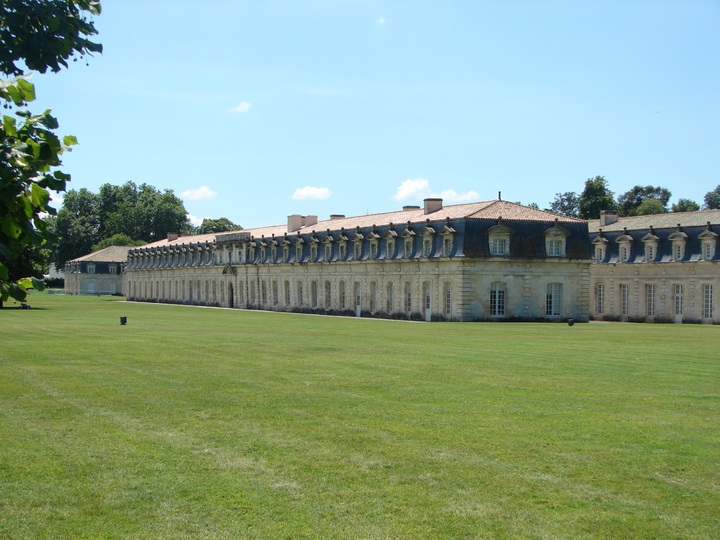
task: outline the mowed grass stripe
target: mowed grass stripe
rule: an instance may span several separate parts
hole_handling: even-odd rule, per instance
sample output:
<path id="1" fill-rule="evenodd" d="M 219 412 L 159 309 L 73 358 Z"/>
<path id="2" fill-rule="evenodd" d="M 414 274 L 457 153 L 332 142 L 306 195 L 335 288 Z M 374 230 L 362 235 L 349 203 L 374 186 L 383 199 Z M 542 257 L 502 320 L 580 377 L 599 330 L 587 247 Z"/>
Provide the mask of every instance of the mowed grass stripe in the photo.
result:
<path id="1" fill-rule="evenodd" d="M 366 538 L 617 537 L 714 538 L 719 532 L 720 477 L 718 327 L 620 324 L 428 324 L 126 303 L 107 298 L 36 296 L 32 310 L 0 310 L 0 494 L 0 536 L 74 538 Z"/>

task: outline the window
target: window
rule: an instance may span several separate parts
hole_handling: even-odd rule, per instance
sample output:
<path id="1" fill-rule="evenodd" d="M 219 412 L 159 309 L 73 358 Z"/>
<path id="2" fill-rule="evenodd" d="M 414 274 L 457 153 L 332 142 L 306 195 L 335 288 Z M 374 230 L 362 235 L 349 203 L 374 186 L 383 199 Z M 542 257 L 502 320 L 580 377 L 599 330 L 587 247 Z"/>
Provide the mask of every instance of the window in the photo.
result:
<path id="1" fill-rule="evenodd" d="M 684 253 L 684 244 L 678 242 L 673 244 L 673 259 L 676 261 L 680 261 L 683 259 Z"/>
<path id="2" fill-rule="evenodd" d="M 370 295 L 369 308 L 371 312 L 375 312 L 376 308 L 376 283 L 371 281 L 370 286 Z"/>
<path id="3" fill-rule="evenodd" d="M 325 245 L 325 259 L 326 261 L 330 261 L 331 259 L 331 255 L 332 247 L 329 243 Z"/>
<path id="4" fill-rule="evenodd" d="M 596 245 L 595 250 L 595 261 L 599 263 L 600 262 L 602 262 L 605 258 L 605 246 L 603 245 Z"/>
<path id="5" fill-rule="evenodd" d="M 260 250 L 260 259 L 258 262 L 262 263 L 266 262 L 266 259 L 267 251 L 265 247 L 262 247 Z"/>
<path id="6" fill-rule="evenodd" d="M 711 260 L 714 254 L 714 244 L 711 242 L 707 241 L 703 243 L 703 258 L 706 260 Z"/>
<path id="7" fill-rule="evenodd" d="M 303 285 L 301 281 L 297 281 L 297 303 L 298 307 L 302 307 L 303 305 Z"/>
<path id="8" fill-rule="evenodd" d="M 344 243 L 340 244 L 339 245 L 339 259 L 341 260 L 345 260 L 346 258 L 346 244 Z"/>
<path id="9" fill-rule="evenodd" d="M 96 268 L 94 264 L 89 264 L 87 267 L 87 272 L 93 274 L 95 273 Z"/>
<path id="10" fill-rule="evenodd" d="M 423 239 L 423 256 L 428 257 L 430 256 L 432 249 L 432 238 L 428 237 L 427 237 Z"/>
<path id="11" fill-rule="evenodd" d="M 291 304 L 290 295 L 290 285 L 289 281 L 285 281 L 284 284 L 284 302 L 287 307 Z"/>
<path id="12" fill-rule="evenodd" d="M 411 283 L 406 281 L 405 286 L 405 309 L 408 314 L 411 313 L 412 309 L 412 300 Z"/>
<path id="13" fill-rule="evenodd" d="M 452 249 L 453 245 L 453 241 L 451 236 L 445 236 L 443 240 L 443 256 L 448 257 L 450 256 Z"/>
<path id="14" fill-rule="evenodd" d="M 317 247 L 314 243 L 313 245 L 312 243 L 310 251 L 310 255 L 311 261 L 316 261 L 317 257 Z"/>
<path id="15" fill-rule="evenodd" d="M 703 319 L 713 319 L 713 285 L 709 284 L 705 284 L 703 287 Z"/>
<path id="16" fill-rule="evenodd" d="M 547 285 L 546 300 L 546 316 L 551 317 L 558 317 L 561 315 L 562 295 L 562 284 L 558 283 L 551 283 Z"/>
<path id="17" fill-rule="evenodd" d="M 566 240 L 569 235 L 570 237 L 570 232 L 557 224 L 557 219 L 556 224 L 545 231 L 546 251 L 546 255 L 549 257 L 566 257 Z"/>
<path id="18" fill-rule="evenodd" d="M 655 260 L 656 254 L 656 245 L 653 243 L 647 243 L 645 247 L 645 258 L 646 262 L 651 262 Z"/>
<path id="19" fill-rule="evenodd" d="M 628 244 L 622 244 L 620 247 L 620 261 L 622 262 L 626 262 L 629 260 L 630 254 L 630 248 Z"/>
<path id="20" fill-rule="evenodd" d="M 412 254 L 412 240 L 406 240 L 404 246 L 404 257 L 406 258 L 410 258 Z"/>
<path id="21" fill-rule="evenodd" d="M 339 300 L 341 310 L 346 308 L 346 290 L 345 283 L 344 281 L 340 281 L 339 286 Z"/>
<path id="22" fill-rule="evenodd" d="M 265 305 L 267 304 L 267 285 L 265 281 L 264 280 L 261 284 L 261 302 L 264 306 Z"/>
<path id="23" fill-rule="evenodd" d="M 109 273 L 112 274 L 117 274 L 117 265 L 113 264 L 112 263 L 109 267 Z"/>
<path id="24" fill-rule="evenodd" d="M 250 302 L 253 306 L 256 302 L 256 284 L 253 280 L 250 284 Z M 214 296 L 214 292 L 213 290 L 213 294 Z"/>
<path id="25" fill-rule="evenodd" d="M 317 282 L 312 280 L 311 285 L 311 307 L 313 308 L 317 308 L 318 306 L 318 297 Z"/>
<path id="26" fill-rule="evenodd" d="M 331 306 L 331 285 L 330 281 L 326 281 L 325 284 L 325 298 L 324 307 L 328 310 Z"/>
<path id="27" fill-rule="evenodd" d="M 506 313 L 506 290 L 505 283 L 498 282 L 491 285 L 490 298 L 490 317 L 505 317 Z"/>
<path id="28" fill-rule="evenodd" d="M 645 284 L 646 300 L 646 317 L 655 317 L 655 284 Z"/>
<path id="29" fill-rule="evenodd" d="M 564 243 L 563 241 L 557 239 L 547 240 L 547 255 L 550 257 L 562 257 L 562 247 Z"/>
<path id="30" fill-rule="evenodd" d="M 445 283 L 444 290 L 445 307 L 444 312 L 446 317 L 451 317 L 451 309 L 452 305 L 451 300 L 451 283 Z"/>
<path id="31" fill-rule="evenodd" d="M 492 238 L 491 240 L 490 249 L 491 255 L 498 256 L 502 256 L 506 255 L 507 249 L 507 238 Z"/>
<path id="32" fill-rule="evenodd" d="M 395 247 L 395 241 L 393 240 L 387 240 L 387 253 L 385 257 L 390 258 L 394 257 Z"/>
<path id="33" fill-rule="evenodd" d="M 272 299 L 273 305 L 277 306 L 278 304 L 278 290 L 277 281 L 273 281 L 272 284 Z"/>
<path id="34" fill-rule="evenodd" d="M 375 259 L 377 255 L 377 242 L 372 242 L 370 245 L 370 257 L 371 259 Z"/>
<path id="35" fill-rule="evenodd" d="M 605 313 L 604 306 L 604 283 L 596 283 L 595 293 L 596 309 L 596 313 L 601 315 Z"/>
<path id="36" fill-rule="evenodd" d="M 388 314 L 393 313 L 393 306 L 394 302 L 393 295 L 393 284 L 391 281 L 387 286 L 386 307 L 386 311 Z"/>
<path id="37" fill-rule="evenodd" d="M 360 242 L 356 242 L 354 246 L 354 257 L 357 261 L 361 258 L 362 250 L 362 243 Z"/>
<path id="38" fill-rule="evenodd" d="M 297 245 L 299 246 L 296 246 L 296 262 L 301 262 L 302 260 L 303 249 L 301 245 Z"/>
<path id="39" fill-rule="evenodd" d="M 623 316 L 627 316 L 629 312 L 629 286 L 626 284 L 620 284 L 620 314 Z"/>
<path id="40" fill-rule="evenodd" d="M 674 314 L 677 316 L 681 316 L 683 313 L 683 286 L 680 284 L 674 284 Z"/>

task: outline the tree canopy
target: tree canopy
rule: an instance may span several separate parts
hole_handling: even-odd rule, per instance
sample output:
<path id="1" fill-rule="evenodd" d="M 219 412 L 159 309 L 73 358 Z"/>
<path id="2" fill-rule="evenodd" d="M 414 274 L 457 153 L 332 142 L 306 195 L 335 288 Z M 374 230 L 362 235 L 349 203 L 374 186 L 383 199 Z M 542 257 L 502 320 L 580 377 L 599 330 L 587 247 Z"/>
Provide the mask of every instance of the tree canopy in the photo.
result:
<path id="1" fill-rule="evenodd" d="M 705 195 L 704 199 L 705 209 L 720 209 L 720 184 L 714 190 L 710 191 Z"/>
<path id="2" fill-rule="evenodd" d="M 550 210 L 558 214 L 570 217 L 578 217 L 580 212 L 579 205 L 579 196 L 574 192 L 567 192 L 563 193 L 557 193 L 554 200 L 550 205 Z"/>
<path id="3" fill-rule="evenodd" d="M 638 210 L 645 201 L 652 199 L 661 203 L 662 208 L 662 212 L 649 212 L 650 213 L 662 213 L 666 211 L 669 200 L 671 196 L 671 192 L 666 188 L 659 186 L 654 186 L 650 185 L 644 186 L 637 185 L 628 191 L 618 196 L 618 212 L 623 216 L 642 215 Z M 657 203 L 650 203 L 650 206 L 646 206 L 643 211 L 647 214 L 649 208 L 653 208 L 657 210 Z"/>
<path id="4" fill-rule="evenodd" d="M 3 115 L 0 127 L 0 305 L 10 297 L 23 301 L 29 288 L 43 288 L 43 283 L 33 277 L 15 278 L 25 263 L 33 258 L 28 251 L 46 244 L 54 238 L 42 216 L 56 213 L 50 205 L 50 190 L 63 191 L 70 176 L 57 169 L 61 165 L 60 156 L 78 141 L 72 136 L 60 137 L 54 133 L 59 123 L 49 110 L 35 115 L 25 108 L 35 97 L 35 87 L 23 74 L 25 68 L 45 72 L 49 69 L 57 73 L 73 56 L 102 52 L 102 47 L 87 38 L 97 33 L 90 17 L 100 14 L 100 3 L 88 0 L 3 0 L 0 4 L 0 73 L 4 76 L 0 81 L 0 99 L 9 113 Z"/>
<path id="5" fill-rule="evenodd" d="M 671 212 L 689 212 L 696 211 L 700 210 L 700 205 L 696 202 L 689 199 L 680 198 L 677 203 L 673 204 L 671 208 Z"/>
<path id="6" fill-rule="evenodd" d="M 578 204 L 579 208 L 579 217 L 583 219 L 596 219 L 600 217 L 600 212 L 604 210 L 614 210 L 618 207 L 615 202 L 613 192 L 609 189 L 607 180 L 602 176 L 597 176 L 594 178 L 590 178 L 586 180 L 584 189 L 579 198 Z"/>
<path id="7" fill-rule="evenodd" d="M 58 268 L 62 268 L 67 261 L 92 252 L 103 240 L 122 237 L 129 239 L 125 245 L 138 245 L 159 240 L 167 236 L 171 232 L 188 233 L 192 231 L 183 202 L 170 190 L 160 191 L 156 188 L 147 184 L 137 185 L 131 181 L 121 186 L 105 184 L 100 187 L 99 193 L 95 194 L 84 188 L 68 191 L 58 213 L 56 227 L 58 238 L 57 247 L 53 258 Z"/>
<path id="8" fill-rule="evenodd" d="M 242 227 L 233 223 L 232 221 L 224 217 L 217 219 L 204 218 L 196 233 L 201 234 L 209 234 L 243 229 Z"/>

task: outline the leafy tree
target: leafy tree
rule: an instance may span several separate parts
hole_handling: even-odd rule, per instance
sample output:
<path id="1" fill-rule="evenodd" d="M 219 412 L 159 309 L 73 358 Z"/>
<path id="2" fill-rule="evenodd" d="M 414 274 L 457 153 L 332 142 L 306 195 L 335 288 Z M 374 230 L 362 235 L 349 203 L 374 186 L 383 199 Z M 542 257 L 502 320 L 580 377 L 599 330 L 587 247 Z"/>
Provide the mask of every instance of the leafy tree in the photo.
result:
<path id="1" fill-rule="evenodd" d="M 710 191 L 705 195 L 704 200 L 704 205 L 706 209 L 720 209 L 720 184 L 714 190 Z"/>
<path id="2" fill-rule="evenodd" d="M 694 201 L 688 199 L 680 198 L 677 203 L 672 205 L 671 212 L 689 212 L 696 211 L 700 210 L 700 205 Z"/>
<path id="3" fill-rule="evenodd" d="M 602 176 L 596 176 L 595 178 L 587 179 L 585 183 L 585 187 L 579 198 L 578 204 L 579 210 L 579 217 L 583 219 L 596 219 L 600 217 L 600 212 L 604 210 L 614 210 L 618 207 L 615 202 L 613 192 L 609 189 L 607 180 Z"/>
<path id="4" fill-rule="evenodd" d="M 198 230 L 198 234 L 207 234 L 223 232 L 227 231 L 240 230 L 243 228 L 235 224 L 227 218 L 223 217 L 217 219 L 204 218 L 203 221 Z"/>
<path id="5" fill-rule="evenodd" d="M 84 188 L 78 191 L 72 190 L 66 194 L 63 206 L 58 213 L 57 230 L 59 241 L 53 260 L 60 269 L 67 261 L 94 251 L 96 246 L 103 240 L 121 235 L 133 243 L 124 245 L 139 245 L 165 238 L 169 232 L 188 233 L 192 231 L 183 202 L 170 190 L 161 191 L 147 184 L 137 185 L 131 181 L 121 186 L 102 185 L 97 195 Z"/>
<path id="6" fill-rule="evenodd" d="M 550 211 L 554 212 L 558 214 L 570 217 L 578 217 L 580 209 L 579 208 L 579 196 L 574 192 L 566 192 L 564 193 L 557 193 L 554 200 L 550 205 Z"/>
<path id="7" fill-rule="evenodd" d="M 633 215 L 640 215 L 661 214 L 666 212 L 666 209 L 662 201 L 651 197 L 644 200 L 634 211 Z"/>
<path id="8" fill-rule="evenodd" d="M 639 207 L 648 199 L 654 199 L 660 201 L 663 207 L 663 211 L 666 211 L 669 200 L 671 196 L 671 192 L 667 189 L 660 186 L 651 186 L 653 185 L 642 186 L 636 185 L 630 190 L 624 193 L 618 197 L 618 212 L 622 215 L 627 216 L 636 215 Z M 654 202 L 651 206 L 656 206 Z"/>
<path id="9" fill-rule="evenodd" d="M 44 73 L 49 69 L 57 73 L 72 57 L 102 51 L 101 46 L 87 39 L 97 33 L 89 16 L 100 14 L 100 3 L 86 0 L 4 0 L 0 3 L 0 73 L 6 78 L 0 79 L 0 98 L 9 114 L 4 114 L 0 126 L 0 306 L 10 297 L 23 302 L 29 288 L 43 289 L 44 284 L 35 277 L 16 278 L 23 268 L 29 246 L 40 248 L 54 238 L 42 216 L 56 212 L 49 204 L 50 190 L 63 191 L 70 176 L 56 169 L 61 165 L 60 156 L 78 141 L 72 136 L 58 137 L 54 132 L 59 124 L 49 111 L 34 115 L 24 107 L 35 99 L 35 86 L 22 75 L 24 67 Z"/>

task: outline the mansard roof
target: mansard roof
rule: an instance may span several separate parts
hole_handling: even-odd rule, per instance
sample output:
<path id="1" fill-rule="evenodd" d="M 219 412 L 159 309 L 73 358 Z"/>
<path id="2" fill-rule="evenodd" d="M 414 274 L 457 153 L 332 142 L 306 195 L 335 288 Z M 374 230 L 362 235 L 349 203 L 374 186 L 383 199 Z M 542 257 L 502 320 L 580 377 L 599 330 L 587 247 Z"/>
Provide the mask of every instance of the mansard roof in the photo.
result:
<path id="1" fill-rule="evenodd" d="M 617 222 L 602 226 L 599 219 L 588 221 L 589 233 L 597 233 L 601 228 L 603 232 L 618 232 L 627 229 L 628 231 L 649 230 L 651 227 L 655 229 L 676 229 L 679 223 L 683 228 L 690 227 L 705 227 L 708 221 L 713 225 L 720 225 L 720 210 L 705 210 L 693 212 L 672 212 L 661 214 L 655 214 L 639 216 L 635 216 L 619 217 Z"/>
<path id="2" fill-rule="evenodd" d="M 398 211 L 349 217 L 340 217 L 314 222 L 294 232 L 305 235 L 313 230 L 329 230 L 338 231 L 344 228 L 346 232 L 361 229 L 369 229 L 374 226 L 383 227 L 392 224 L 404 224 L 425 225 L 427 221 L 436 222 L 451 220 L 492 220 L 538 222 L 584 223 L 584 220 L 559 215 L 551 212 L 536 209 L 500 199 L 491 201 L 468 203 L 444 206 L 433 212 L 425 213 L 425 208 L 415 207 Z M 208 235 L 180 236 L 173 240 L 164 239 L 143 247 L 154 247 L 203 242 L 212 243 L 216 241 L 216 234 Z M 288 231 L 287 224 L 242 230 L 257 239 L 262 235 L 268 237 L 272 235 L 282 236 Z"/>
<path id="3" fill-rule="evenodd" d="M 122 263 L 126 261 L 129 250 L 134 248 L 127 246 L 110 246 L 105 248 L 78 258 L 68 261 L 68 263 L 83 262 L 107 262 Z"/>

